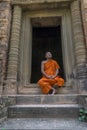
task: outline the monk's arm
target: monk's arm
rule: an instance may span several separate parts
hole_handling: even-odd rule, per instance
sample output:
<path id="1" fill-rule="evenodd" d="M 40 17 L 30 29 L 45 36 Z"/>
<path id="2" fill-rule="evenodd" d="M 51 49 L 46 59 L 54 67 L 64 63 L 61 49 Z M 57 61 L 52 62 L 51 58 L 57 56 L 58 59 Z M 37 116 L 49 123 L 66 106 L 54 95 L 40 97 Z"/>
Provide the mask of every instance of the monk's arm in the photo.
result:
<path id="1" fill-rule="evenodd" d="M 41 65 L 41 71 L 44 76 L 48 78 L 50 77 L 45 73 L 44 68 L 44 62 L 42 62 Z"/>
<path id="2" fill-rule="evenodd" d="M 51 77 L 53 78 L 57 77 L 58 73 L 59 73 L 59 69 L 56 69 L 55 75 Z"/>

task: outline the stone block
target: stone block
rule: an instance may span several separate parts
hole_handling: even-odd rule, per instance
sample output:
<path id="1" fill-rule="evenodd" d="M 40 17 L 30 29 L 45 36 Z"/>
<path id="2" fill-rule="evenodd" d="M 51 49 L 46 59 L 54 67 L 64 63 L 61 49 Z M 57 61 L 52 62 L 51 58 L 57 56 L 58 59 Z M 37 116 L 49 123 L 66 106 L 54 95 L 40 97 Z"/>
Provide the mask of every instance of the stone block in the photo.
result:
<path id="1" fill-rule="evenodd" d="M 6 95 L 15 95 L 17 92 L 17 83 L 14 81 L 6 81 L 6 82 L 3 87 L 4 87 L 3 94 Z"/>
<path id="2" fill-rule="evenodd" d="M 80 95 L 79 98 L 79 104 L 84 108 L 87 110 L 87 95 Z"/>
<path id="3" fill-rule="evenodd" d="M 78 80 L 79 84 L 78 82 L 79 86 L 79 93 L 82 94 L 87 94 L 87 79 L 81 79 L 83 80 Z"/>

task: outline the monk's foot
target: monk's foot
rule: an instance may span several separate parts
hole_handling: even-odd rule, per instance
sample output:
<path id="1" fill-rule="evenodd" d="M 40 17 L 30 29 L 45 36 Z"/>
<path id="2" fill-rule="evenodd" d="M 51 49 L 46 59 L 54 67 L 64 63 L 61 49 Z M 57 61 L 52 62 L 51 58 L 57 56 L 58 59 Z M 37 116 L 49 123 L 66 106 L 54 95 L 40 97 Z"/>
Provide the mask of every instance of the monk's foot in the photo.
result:
<path id="1" fill-rule="evenodd" d="M 53 87 L 53 90 L 52 95 L 56 94 L 56 91 Z"/>
<path id="2" fill-rule="evenodd" d="M 53 88 L 49 91 L 48 95 L 52 95 L 56 94 L 56 90 Z"/>
<path id="3" fill-rule="evenodd" d="M 53 90 L 51 88 L 48 93 L 48 94 L 52 94 Z"/>
<path id="4" fill-rule="evenodd" d="M 53 87 L 55 90 L 55 94 L 59 93 L 58 92 L 59 86 L 58 85 L 54 85 Z"/>

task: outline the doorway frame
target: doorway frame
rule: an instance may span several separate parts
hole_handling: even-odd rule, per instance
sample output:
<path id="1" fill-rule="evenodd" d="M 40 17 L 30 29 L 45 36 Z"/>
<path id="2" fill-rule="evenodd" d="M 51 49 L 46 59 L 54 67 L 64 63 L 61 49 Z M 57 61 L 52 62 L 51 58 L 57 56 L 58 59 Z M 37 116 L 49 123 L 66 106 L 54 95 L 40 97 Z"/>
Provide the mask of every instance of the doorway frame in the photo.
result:
<path id="1" fill-rule="evenodd" d="M 20 78 L 21 76 L 20 80 L 22 81 L 22 85 L 26 86 L 27 85 L 32 84 L 30 83 L 31 71 L 31 65 L 32 61 L 31 63 L 32 51 L 32 27 L 31 20 L 32 18 L 41 17 L 39 18 L 44 17 L 42 18 L 47 17 L 61 17 L 61 34 L 62 38 L 60 39 L 62 39 L 61 44 L 62 42 L 62 48 L 63 62 L 64 70 L 66 81 L 66 83 L 71 84 L 72 80 L 71 78 L 71 74 L 72 74 L 75 63 L 73 44 L 72 34 L 71 17 L 70 10 L 68 9 L 60 9 L 62 10 L 56 9 L 58 10 L 52 10 L 48 11 L 46 10 L 38 11 L 24 12 L 23 15 L 21 36 L 20 49 L 20 58 L 19 56 L 20 62 L 19 66 Z"/>
<path id="2" fill-rule="evenodd" d="M 36 84 L 42 76 L 41 69 L 41 61 L 44 60 L 45 60 L 45 54 L 47 51 L 51 51 L 52 55 L 53 55 L 53 59 L 57 61 L 60 67 L 60 71 L 59 76 L 60 76 L 65 79 L 64 76 L 63 62 L 62 53 L 61 35 L 61 19 L 60 17 L 56 17 L 50 18 L 50 21 L 48 17 L 44 18 L 41 18 L 43 19 L 37 18 L 38 19 L 33 19 L 32 28 L 33 26 L 32 31 L 33 29 L 32 36 L 32 64 L 31 62 L 32 67 L 30 68 L 32 68 L 31 73 L 31 83 L 35 83 Z M 53 20 L 56 19 L 55 21 Z"/>

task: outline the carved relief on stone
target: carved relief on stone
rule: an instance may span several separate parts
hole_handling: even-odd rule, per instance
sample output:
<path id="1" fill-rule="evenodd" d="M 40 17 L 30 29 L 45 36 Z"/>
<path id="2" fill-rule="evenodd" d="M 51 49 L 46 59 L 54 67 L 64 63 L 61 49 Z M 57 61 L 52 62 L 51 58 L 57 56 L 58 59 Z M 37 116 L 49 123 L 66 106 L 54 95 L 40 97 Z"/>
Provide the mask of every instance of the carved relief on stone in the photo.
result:
<path id="1" fill-rule="evenodd" d="M 4 82 L 3 90 L 3 92 L 4 90 L 3 95 L 5 94 L 6 95 L 13 95 L 17 94 L 17 82 L 13 81 L 10 80 L 9 82 L 8 80 Z"/>
<path id="2" fill-rule="evenodd" d="M 10 29 L 11 15 L 11 10 L 10 3 L 3 0 L 0 2 L 0 95 L 2 93 L 3 85 L 2 87 L 6 74 L 6 70 L 7 56 L 8 45 L 9 37 Z"/>

